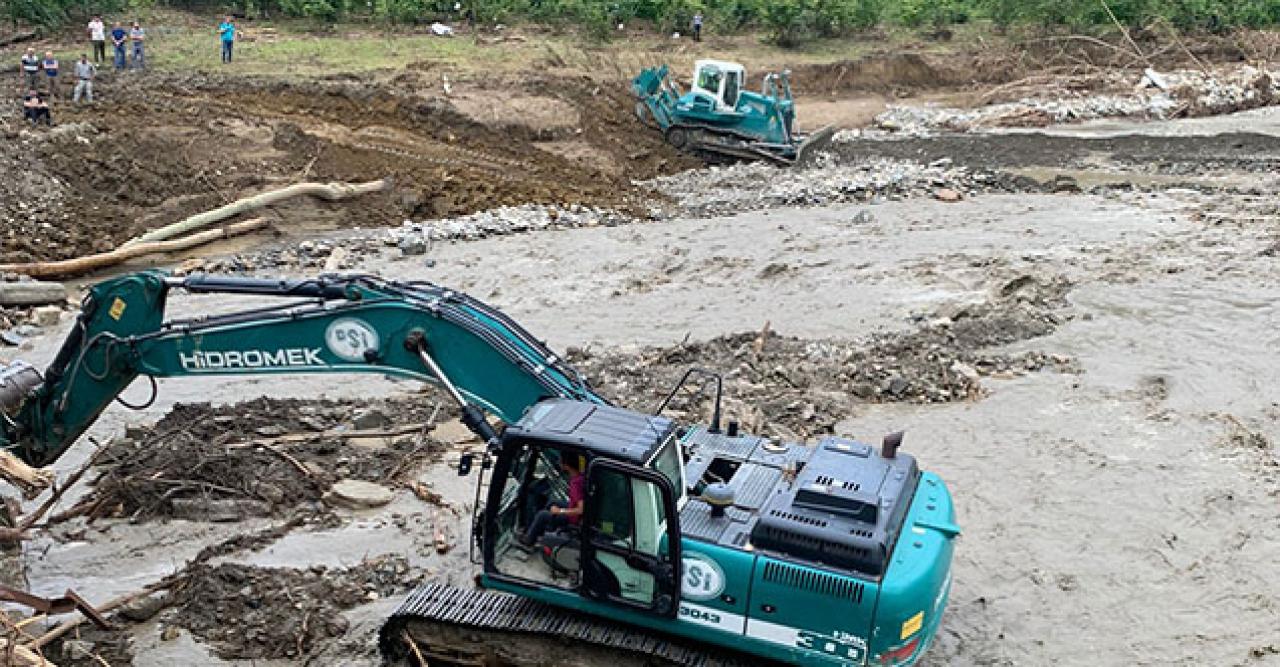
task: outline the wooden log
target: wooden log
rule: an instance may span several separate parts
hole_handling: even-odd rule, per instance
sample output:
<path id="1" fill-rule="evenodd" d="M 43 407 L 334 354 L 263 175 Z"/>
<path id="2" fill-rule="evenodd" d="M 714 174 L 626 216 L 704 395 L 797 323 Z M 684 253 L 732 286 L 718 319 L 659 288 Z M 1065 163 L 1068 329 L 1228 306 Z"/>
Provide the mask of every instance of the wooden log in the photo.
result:
<path id="1" fill-rule="evenodd" d="M 127 247 L 122 247 L 108 252 L 60 261 L 0 265 L 0 271 L 24 274 L 33 277 L 63 277 L 80 275 L 118 264 L 137 257 L 153 254 L 180 251 L 222 239 L 241 235 L 262 229 L 268 225 L 267 218 L 256 218 L 219 228 L 197 233 L 181 239 L 143 243 Z M 11 285 L 36 284 L 62 286 L 55 283 L 7 283 Z M 65 300 L 65 291 L 61 300 Z"/>
<path id="2" fill-rule="evenodd" d="M 385 190 L 391 184 L 387 178 L 360 184 L 339 183 L 302 183 L 241 199 L 219 208 L 192 216 L 184 220 L 146 233 L 125 243 L 121 248 L 127 248 L 143 243 L 164 240 L 198 229 L 240 214 L 274 204 L 287 199 L 305 195 L 318 197 L 330 201 L 337 201 L 369 193 Z"/>
<path id="3" fill-rule="evenodd" d="M 9 452 L 0 450 L 0 478 L 13 484 L 19 488 L 27 499 L 34 498 L 54 481 L 55 476 L 53 472 L 49 470 L 34 468 L 28 465 Z"/>
<path id="4" fill-rule="evenodd" d="M 12 643 L 8 637 L 0 637 L 0 660 L 3 660 L 5 665 L 10 665 L 14 667 L 58 667 L 54 664 L 45 659 L 37 652 L 21 644 Z"/>
<path id="5" fill-rule="evenodd" d="M 67 299 L 67 293 L 64 285 L 54 282 L 28 281 L 26 282 L 6 282 L 0 283 L 0 305 L 7 306 L 33 306 L 65 303 Z M 0 271 L 17 272 L 11 268 L 7 268 L 15 265 L 0 265 Z"/>

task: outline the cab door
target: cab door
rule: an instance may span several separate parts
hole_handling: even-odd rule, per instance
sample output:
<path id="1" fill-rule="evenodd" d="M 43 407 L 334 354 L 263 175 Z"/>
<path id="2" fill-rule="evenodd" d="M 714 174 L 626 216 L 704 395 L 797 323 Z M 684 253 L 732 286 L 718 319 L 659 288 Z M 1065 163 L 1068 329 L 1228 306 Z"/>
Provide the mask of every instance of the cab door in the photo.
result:
<path id="1" fill-rule="evenodd" d="M 678 608 L 678 579 L 681 561 L 679 528 L 674 490 L 666 477 L 653 470 L 615 461 L 594 459 L 588 469 L 588 487 L 581 533 L 582 540 L 580 592 L 587 598 L 674 619 Z"/>

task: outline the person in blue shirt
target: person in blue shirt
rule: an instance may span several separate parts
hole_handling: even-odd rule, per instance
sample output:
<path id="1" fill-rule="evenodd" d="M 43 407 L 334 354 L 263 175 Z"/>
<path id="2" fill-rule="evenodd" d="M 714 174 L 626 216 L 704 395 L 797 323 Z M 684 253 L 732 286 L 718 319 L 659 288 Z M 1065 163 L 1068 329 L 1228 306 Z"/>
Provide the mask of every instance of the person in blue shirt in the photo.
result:
<path id="1" fill-rule="evenodd" d="M 111 32 L 111 37 L 114 48 L 114 63 L 117 70 L 125 69 L 126 65 L 126 51 L 125 47 L 127 35 L 126 31 L 118 21 L 113 24 L 113 28 Z"/>
<path id="2" fill-rule="evenodd" d="M 222 53 L 222 63 L 231 63 L 236 28 L 232 16 L 227 15 L 219 26 L 218 31 L 221 39 Z"/>
<path id="3" fill-rule="evenodd" d="M 47 51 L 44 58 L 41 62 L 41 66 L 46 76 L 48 84 L 48 91 L 51 98 L 58 98 L 59 94 L 58 78 L 59 70 L 59 63 L 52 51 Z"/>

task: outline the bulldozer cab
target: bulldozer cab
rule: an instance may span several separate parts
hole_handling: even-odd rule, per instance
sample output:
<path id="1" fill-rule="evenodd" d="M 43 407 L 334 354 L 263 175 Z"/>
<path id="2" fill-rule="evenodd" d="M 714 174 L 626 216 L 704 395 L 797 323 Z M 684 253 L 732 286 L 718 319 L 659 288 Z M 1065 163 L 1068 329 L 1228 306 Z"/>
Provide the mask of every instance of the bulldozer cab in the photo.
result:
<path id="1" fill-rule="evenodd" d="M 722 112 L 735 110 L 746 76 L 744 67 L 737 63 L 712 60 L 700 60 L 695 63 L 691 92 L 704 94 L 713 100 L 713 110 Z"/>
<path id="2" fill-rule="evenodd" d="M 532 407 L 521 420 L 504 431 L 484 516 L 482 548 L 486 576 L 500 583 L 541 589 L 550 595 L 571 596 L 660 616 L 675 616 L 681 545 L 677 513 L 684 494 L 683 467 L 672 421 L 613 407 L 566 400 L 547 400 Z"/>

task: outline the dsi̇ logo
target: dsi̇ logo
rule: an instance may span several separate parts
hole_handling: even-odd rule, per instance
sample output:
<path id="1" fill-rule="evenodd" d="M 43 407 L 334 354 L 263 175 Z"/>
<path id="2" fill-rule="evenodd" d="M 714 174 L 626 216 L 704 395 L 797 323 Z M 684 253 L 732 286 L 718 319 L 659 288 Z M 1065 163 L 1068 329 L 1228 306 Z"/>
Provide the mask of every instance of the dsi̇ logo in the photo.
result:
<path id="1" fill-rule="evenodd" d="M 714 599 L 722 593 L 725 587 L 725 575 L 718 563 L 699 553 L 687 553 L 682 558 L 681 597 L 688 599 L 702 601 Z"/>
<path id="2" fill-rule="evenodd" d="M 376 330 L 370 325 L 362 320 L 353 318 L 341 318 L 330 324 L 326 330 L 325 337 L 327 346 L 331 352 L 345 361 L 358 362 L 365 361 L 365 351 L 370 350 L 378 351 L 380 343 L 379 336 Z"/>

